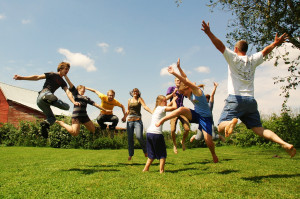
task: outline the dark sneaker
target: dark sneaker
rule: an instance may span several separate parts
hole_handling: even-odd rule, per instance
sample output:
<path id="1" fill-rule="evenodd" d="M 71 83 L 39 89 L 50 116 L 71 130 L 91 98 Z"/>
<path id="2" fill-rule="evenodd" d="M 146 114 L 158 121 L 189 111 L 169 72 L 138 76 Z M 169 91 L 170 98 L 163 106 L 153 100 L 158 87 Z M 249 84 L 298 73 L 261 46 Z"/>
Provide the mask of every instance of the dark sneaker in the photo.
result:
<path id="1" fill-rule="evenodd" d="M 41 127 L 41 131 L 42 135 L 44 138 L 48 138 L 48 131 L 50 127 L 50 123 L 49 122 L 45 120 L 46 121 L 44 121 L 40 123 Z"/>
<path id="2" fill-rule="evenodd" d="M 42 99 L 46 102 L 50 104 L 51 104 L 59 99 L 53 94 L 48 95 L 43 96 L 43 98 Z"/>

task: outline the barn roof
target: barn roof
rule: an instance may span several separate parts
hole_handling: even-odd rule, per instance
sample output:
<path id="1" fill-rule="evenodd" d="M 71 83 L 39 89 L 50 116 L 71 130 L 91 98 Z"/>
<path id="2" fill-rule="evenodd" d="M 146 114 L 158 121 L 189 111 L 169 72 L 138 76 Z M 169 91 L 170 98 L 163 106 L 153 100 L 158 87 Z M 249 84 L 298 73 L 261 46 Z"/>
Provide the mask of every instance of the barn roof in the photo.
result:
<path id="1" fill-rule="evenodd" d="M 0 88 L 2 91 L 6 99 L 6 100 L 10 100 L 23 105 L 39 111 L 42 112 L 39 108 L 36 103 L 37 95 L 38 97 L 38 92 L 10 85 L 0 82 Z M 70 112 L 68 111 L 62 110 L 53 106 L 51 106 L 51 108 L 54 114 L 57 115 L 70 115 Z"/>

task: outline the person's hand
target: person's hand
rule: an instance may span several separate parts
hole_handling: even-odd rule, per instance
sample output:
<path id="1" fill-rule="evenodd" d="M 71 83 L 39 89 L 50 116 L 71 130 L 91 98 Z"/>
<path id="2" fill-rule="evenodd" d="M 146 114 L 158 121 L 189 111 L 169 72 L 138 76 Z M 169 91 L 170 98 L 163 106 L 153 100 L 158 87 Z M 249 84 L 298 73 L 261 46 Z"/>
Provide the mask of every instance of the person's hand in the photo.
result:
<path id="1" fill-rule="evenodd" d="M 172 66 L 169 66 L 168 68 L 168 72 L 171 74 L 175 73 L 174 72 L 174 70 Z"/>
<path id="2" fill-rule="evenodd" d="M 178 98 L 178 96 L 177 95 L 173 96 L 173 97 L 172 101 L 175 102 Z"/>
<path id="3" fill-rule="evenodd" d="M 288 34 L 286 33 L 282 34 L 279 38 L 278 35 L 278 34 L 277 32 L 275 36 L 274 43 L 277 47 L 278 46 L 285 42 L 286 42 L 286 41 L 288 38 Z"/>
<path id="4" fill-rule="evenodd" d="M 105 112 L 109 114 L 112 114 L 112 110 L 109 110 L 105 109 Z"/>
<path id="5" fill-rule="evenodd" d="M 122 122 L 125 123 L 126 121 L 126 117 L 125 115 L 122 119 Z"/>
<path id="6" fill-rule="evenodd" d="M 180 68 L 180 58 L 178 58 L 177 64 L 177 68 Z"/>
<path id="7" fill-rule="evenodd" d="M 75 101 L 74 105 L 77 106 L 81 106 L 81 104 L 80 103 Z"/>
<path id="8" fill-rule="evenodd" d="M 176 94 L 178 90 L 178 88 L 176 87 L 173 92 L 172 95 L 173 97 L 178 96 Z"/>
<path id="9" fill-rule="evenodd" d="M 206 33 L 206 34 L 210 33 L 210 29 L 209 22 L 206 23 L 203 19 L 202 24 L 202 28 L 200 29 Z"/>
<path id="10" fill-rule="evenodd" d="M 219 84 L 215 82 L 214 83 L 214 87 L 217 87 Z"/>
<path id="11" fill-rule="evenodd" d="M 18 80 L 20 79 L 20 76 L 18 75 L 14 75 L 13 79 Z"/>

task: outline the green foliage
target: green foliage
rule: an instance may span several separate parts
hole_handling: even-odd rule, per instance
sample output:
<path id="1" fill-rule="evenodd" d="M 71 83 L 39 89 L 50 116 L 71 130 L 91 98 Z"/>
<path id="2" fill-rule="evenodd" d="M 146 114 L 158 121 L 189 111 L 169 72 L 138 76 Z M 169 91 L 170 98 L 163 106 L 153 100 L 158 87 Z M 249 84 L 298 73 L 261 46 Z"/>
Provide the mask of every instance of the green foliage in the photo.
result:
<path id="1" fill-rule="evenodd" d="M 293 44 L 292 48 L 300 50 L 300 42 L 299 38 L 300 32 L 300 5 L 298 0 L 271 0 L 267 1 L 263 0 L 257 0 L 253 1 L 245 0 L 210 0 L 210 4 L 208 6 L 213 9 L 219 6 L 224 10 L 232 13 L 233 19 L 229 22 L 228 26 L 232 31 L 227 34 L 228 42 L 233 47 L 237 41 L 242 39 L 245 40 L 259 51 L 274 41 L 275 34 L 281 35 L 286 32 L 289 36 L 289 42 Z M 269 55 L 269 59 L 275 57 L 275 61 L 274 65 L 277 66 L 280 59 L 288 66 L 287 68 L 289 75 L 281 77 L 274 77 L 275 83 L 281 83 L 282 94 L 285 98 L 281 108 L 284 110 L 289 110 L 286 104 L 289 98 L 291 89 L 296 89 L 300 82 L 300 73 L 299 68 L 300 60 L 300 56 L 294 57 L 290 55 L 288 51 L 284 52 L 280 52 L 275 50 Z"/>
<path id="2" fill-rule="evenodd" d="M 97 128 L 95 134 L 91 133 L 81 124 L 79 135 L 75 137 L 71 136 L 66 130 L 57 124 L 52 125 L 49 130 L 49 140 L 43 138 L 40 132 L 41 131 L 39 122 L 32 122 L 20 121 L 18 129 L 9 123 L 3 124 L 0 128 L 0 144 L 7 146 L 37 146 L 41 147 L 48 146 L 56 148 L 108 149 L 127 149 L 128 147 L 127 141 L 128 139 L 126 131 L 120 131 L 100 130 Z M 272 130 L 274 132 L 285 141 L 292 144 L 296 147 L 300 147 L 300 115 L 291 115 L 293 113 L 285 112 L 280 115 L 273 115 L 262 121 L 264 128 Z M 221 146 L 225 144 L 231 144 L 239 146 L 278 146 L 278 145 L 261 137 L 256 135 L 243 124 L 238 124 L 235 129 L 235 133 L 230 137 L 226 139 L 226 143 L 223 143 L 219 140 L 215 141 L 215 146 Z M 204 140 L 196 141 L 190 143 L 190 138 L 198 132 L 190 131 L 185 142 L 186 148 L 194 148 L 207 147 Z M 169 131 L 163 131 L 164 136 L 167 148 L 173 148 L 173 143 L 171 135 Z M 179 131 L 176 135 L 176 143 L 178 148 L 182 147 L 181 142 L 184 131 Z M 140 149 L 141 147 L 137 139 L 134 139 L 134 149 Z M 71 121 L 69 117 L 62 119 L 67 123 Z M 146 140 L 146 136 L 144 133 L 144 140 Z M 214 132 L 217 132 L 216 127 Z"/>

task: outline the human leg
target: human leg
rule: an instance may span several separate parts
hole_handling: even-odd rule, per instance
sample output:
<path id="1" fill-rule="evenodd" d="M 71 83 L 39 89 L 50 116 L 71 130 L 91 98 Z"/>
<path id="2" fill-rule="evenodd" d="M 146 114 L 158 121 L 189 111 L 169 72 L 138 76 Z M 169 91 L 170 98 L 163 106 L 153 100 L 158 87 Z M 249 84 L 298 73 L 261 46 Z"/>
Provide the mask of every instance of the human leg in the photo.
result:
<path id="1" fill-rule="evenodd" d="M 158 122 L 155 125 L 158 127 L 164 123 L 166 121 L 172 118 L 177 117 L 181 115 L 185 116 L 188 120 L 191 120 L 192 119 L 192 115 L 190 109 L 185 107 L 181 107 L 173 111 L 169 114 L 164 117 Z"/>
<path id="2" fill-rule="evenodd" d="M 133 137 L 134 131 L 134 121 L 128 121 L 127 124 L 127 129 L 128 145 L 128 151 L 129 155 L 128 160 L 131 160 L 131 158 L 134 154 L 134 135 Z"/>
<path id="3" fill-rule="evenodd" d="M 54 124 L 54 123 L 56 119 L 50 107 L 50 104 L 49 104 L 42 99 L 47 93 L 48 92 L 43 92 L 42 94 L 41 92 L 37 98 L 37 105 L 42 111 L 45 115 L 46 116 L 46 120 L 49 124 L 49 126 L 53 124 Z"/>
<path id="4" fill-rule="evenodd" d="M 149 168 L 150 166 L 154 160 L 155 159 L 152 159 L 148 158 L 145 166 L 143 170 L 143 172 L 149 171 Z"/>
<path id="5" fill-rule="evenodd" d="M 119 121 L 119 118 L 115 115 L 110 115 L 109 118 L 109 122 L 113 122 L 111 123 L 113 124 L 109 125 L 109 129 L 112 130 L 114 130 L 116 127 Z"/>
<path id="6" fill-rule="evenodd" d="M 190 130 L 189 123 L 188 119 L 184 116 L 182 114 L 181 116 L 180 114 L 179 119 L 181 122 L 184 129 L 183 137 L 181 141 L 183 152 L 186 148 L 185 145 L 185 141 L 187 137 Z"/>
<path id="7" fill-rule="evenodd" d="M 172 137 L 173 145 L 173 150 L 176 155 L 178 153 L 177 149 L 176 136 L 175 131 L 176 133 L 176 128 L 178 117 L 175 117 L 171 119 L 170 120 L 171 136 Z"/>
<path id="8" fill-rule="evenodd" d="M 72 125 L 69 125 L 65 123 L 62 121 L 56 121 L 56 123 L 57 123 L 64 128 L 73 136 L 77 136 L 79 135 L 80 125 L 79 121 L 75 119 L 72 118 Z"/>
<path id="9" fill-rule="evenodd" d="M 160 159 L 160 173 L 164 173 L 165 170 L 164 170 L 166 159 L 167 158 L 164 158 Z"/>
<path id="10" fill-rule="evenodd" d="M 96 119 L 96 120 L 99 125 L 101 130 L 102 130 L 106 129 L 107 125 L 103 122 L 107 122 L 108 121 L 106 117 L 106 115 L 100 114 Z"/>
<path id="11" fill-rule="evenodd" d="M 145 154 L 145 157 L 147 157 L 147 154 L 146 143 L 143 136 L 143 122 L 140 120 L 136 121 L 135 120 L 134 125 L 135 131 L 137 140 L 138 140 L 140 144 L 144 154 Z"/>
<path id="12" fill-rule="evenodd" d="M 266 129 L 265 129 L 262 127 L 253 127 L 252 130 L 255 133 L 260 136 L 272 141 L 273 142 L 277 143 L 288 152 L 292 159 L 296 154 L 296 150 L 293 145 L 290 144 L 282 140 L 277 134 L 270 130 Z"/>
<path id="13" fill-rule="evenodd" d="M 211 135 L 206 132 L 207 131 L 202 130 L 203 132 L 204 137 L 206 144 L 208 147 L 210 151 L 213 158 L 213 162 L 216 163 L 218 162 L 218 158 L 215 152 L 215 146 Z"/>
<path id="14" fill-rule="evenodd" d="M 91 132 L 94 134 L 95 132 L 95 127 L 94 123 L 90 120 L 90 121 L 84 123 L 85 127 Z"/>

